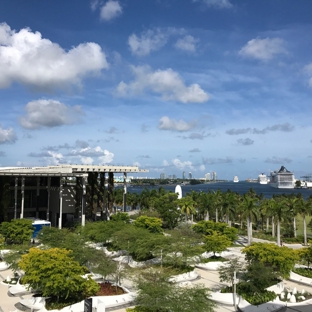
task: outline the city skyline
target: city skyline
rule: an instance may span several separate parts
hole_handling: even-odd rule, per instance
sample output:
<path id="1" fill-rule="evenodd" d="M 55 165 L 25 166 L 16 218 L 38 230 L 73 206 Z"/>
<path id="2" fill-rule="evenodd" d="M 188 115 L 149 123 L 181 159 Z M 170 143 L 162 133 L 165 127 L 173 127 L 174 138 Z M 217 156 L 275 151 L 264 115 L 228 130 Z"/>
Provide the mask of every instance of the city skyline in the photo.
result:
<path id="1" fill-rule="evenodd" d="M 0 130 L 0 166 L 23 166 L 27 167 L 66 164 L 81 164 L 130 165 L 149 170 L 148 176 L 158 178 L 165 171 L 180 178 L 183 171 L 196 177 L 204 177 L 207 172 L 217 172 L 219 178 L 231 180 L 236 174 L 240 179 L 257 178 L 260 173 L 268 174 L 284 165 L 297 179 L 312 172 L 311 98 L 312 92 L 312 41 L 310 37 L 312 4 L 311 0 L 303 0 L 299 3 L 292 0 L 260 1 L 238 0 L 83 0 L 73 3 L 66 1 L 32 1 L 12 0 L 0 3 L 0 83 L 1 105 Z"/>

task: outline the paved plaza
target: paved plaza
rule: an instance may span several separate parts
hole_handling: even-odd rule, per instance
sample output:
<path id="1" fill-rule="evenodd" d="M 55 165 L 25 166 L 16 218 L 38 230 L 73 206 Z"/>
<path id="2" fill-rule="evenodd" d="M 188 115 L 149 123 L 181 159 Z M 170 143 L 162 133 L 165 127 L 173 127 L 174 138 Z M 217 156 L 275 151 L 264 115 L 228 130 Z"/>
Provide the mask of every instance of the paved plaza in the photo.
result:
<path id="1" fill-rule="evenodd" d="M 17 304 L 23 299 L 30 298 L 33 296 L 29 294 L 16 297 L 12 297 L 8 296 L 8 286 L 0 282 L 0 312 L 7 312 L 18 311 L 22 307 Z M 197 268 L 195 269 L 200 276 L 201 277 L 191 283 L 196 284 L 202 284 L 214 291 L 218 290 L 224 286 L 225 284 L 220 283 L 219 279 L 219 275 L 217 271 L 210 271 Z M 286 280 L 285 279 L 284 284 L 286 288 L 292 290 L 296 287 L 299 292 L 303 289 L 307 292 L 312 293 L 312 285 L 309 286 Z M 282 311 L 293 312 L 312 312 L 312 300 L 310 300 L 310 304 L 303 306 L 289 307 Z M 235 311 L 233 306 L 222 305 L 218 305 L 215 312 L 226 312 Z M 235 247 L 230 249 L 234 256 L 241 258 L 243 261 L 244 256 L 241 252 L 242 247 Z M 0 272 L 0 277 L 1 281 L 5 280 L 8 276 L 12 277 L 12 271 L 9 269 Z M 132 287 L 130 280 L 123 280 L 124 286 L 131 289 Z M 117 309 L 109 309 L 109 311 L 122 312 L 126 312 L 126 308 L 121 308 Z M 299 245 L 289 245 L 289 247 L 298 248 L 301 246 Z M 242 246 L 245 240 L 246 239 L 241 238 Z M 253 241 L 261 241 L 256 239 Z"/>

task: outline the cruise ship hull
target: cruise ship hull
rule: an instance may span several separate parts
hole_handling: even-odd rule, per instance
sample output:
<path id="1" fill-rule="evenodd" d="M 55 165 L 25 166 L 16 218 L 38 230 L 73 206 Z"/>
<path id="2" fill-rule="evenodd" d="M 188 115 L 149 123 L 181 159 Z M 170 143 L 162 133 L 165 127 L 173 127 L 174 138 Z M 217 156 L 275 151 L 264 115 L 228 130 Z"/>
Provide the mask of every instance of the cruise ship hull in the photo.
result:
<path id="1" fill-rule="evenodd" d="M 294 189 L 294 185 L 293 184 L 289 184 L 273 183 L 269 183 L 270 185 L 271 186 L 275 188 L 284 189 Z"/>

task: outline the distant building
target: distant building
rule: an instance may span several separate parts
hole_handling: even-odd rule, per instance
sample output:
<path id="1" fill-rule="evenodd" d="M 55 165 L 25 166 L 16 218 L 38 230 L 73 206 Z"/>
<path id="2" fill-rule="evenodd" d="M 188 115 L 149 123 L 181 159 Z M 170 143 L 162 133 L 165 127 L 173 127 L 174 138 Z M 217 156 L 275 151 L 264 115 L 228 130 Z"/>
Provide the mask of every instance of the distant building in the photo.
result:
<path id="1" fill-rule="evenodd" d="M 206 173 L 205 175 L 205 179 L 206 181 L 210 181 L 211 180 L 211 176 L 210 173 Z"/>
<path id="2" fill-rule="evenodd" d="M 177 179 L 177 176 L 175 174 L 171 177 L 174 179 Z"/>
<path id="3" fill-rule="evenodd" d="M 194 178 L 193 177 L 191 172 L 189 172 L 188 177 L 190 179 Z"/>
<path id="4" fill-rule="evenodd" d="M 212 176 L 212 180 L 215 181 L 217 180 L 217 173 L 216 172 L 212 172 L 211 174 Z"/>
<path id="5" fill-rule="evenodd" d="M 187 173 L 183 172 L 182 177 L 182 179 L 186 179 L 186 174 Z"/>
<path id="6" fill-rule="evenodd" d="M 166 174 L 165 173 L 161 173 L 160 175 L 160 179 L 164 180 L 165 178 L 166 180 Z"/>

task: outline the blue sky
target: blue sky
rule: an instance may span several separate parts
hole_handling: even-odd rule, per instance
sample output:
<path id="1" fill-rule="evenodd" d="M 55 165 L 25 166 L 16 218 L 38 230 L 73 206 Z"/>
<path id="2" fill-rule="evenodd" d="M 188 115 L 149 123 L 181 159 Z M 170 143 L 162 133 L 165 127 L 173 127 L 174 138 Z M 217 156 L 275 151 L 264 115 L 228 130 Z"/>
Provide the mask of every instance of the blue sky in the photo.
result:
<path id="1" fill-rule="evenodd" d="M 57 164 L 79 164 L 136 165 L 149 170 L 148 177 L 159 177 L 161 173 L 182 177 L 182 172 L 191 172 L 195 178 L 203 177 L 206 173 L 215 171 L 220 179 L 232 179 L 235 174 L 241 179 L 255 178 L 262 172 L 267 174 L 283 165 L 297 177 L 311 173 L 312 147 L 312 99 L 312 0 L 266 0 L 257 1 L 243 0 L 168 0 L 38 1 L 9 0 L 0 2 L 0 166 L 41 166 Z"/>

